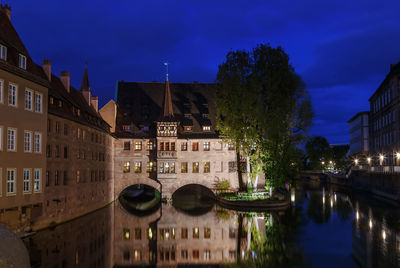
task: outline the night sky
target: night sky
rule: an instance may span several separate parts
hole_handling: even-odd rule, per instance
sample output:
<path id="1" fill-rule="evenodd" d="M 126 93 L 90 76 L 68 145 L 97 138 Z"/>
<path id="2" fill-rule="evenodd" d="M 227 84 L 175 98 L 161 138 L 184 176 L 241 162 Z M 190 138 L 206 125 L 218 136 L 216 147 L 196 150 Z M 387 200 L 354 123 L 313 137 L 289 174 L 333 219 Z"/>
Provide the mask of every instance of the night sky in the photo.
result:
<path id="1" fill-rule="evenodd" d="M 85 60 L 87 60 L 91 87 L 95 95 L 99 96 L 101 106 L 114 96 L 116 81 L 165 81 L 164 61 L 170 61 L 170 82 L 214 82 L 219 64 L 222 63 L 227 52 L 233 49 L 250 49 L 261 42 L 282 46 L 291 58 L 291 63 L 303 78 L 312 97 L 315 119 L 311 134 L 326 136 L 330 143 L 349 143 L 347 120 L 360 111 L 369 110 L 368 99 L 377 88 L 388 72 L 391 64 L 400 61 L 400 1 L 359 1 L 345 0 L 323 1 L 310 0 L 248 1 L 219 0 L 185 1 L 150 0 L 142 1 L 122 0 L 114 1 L 98 1 L 2 0 L 12 6 L 12 21 L 31 55 L 39 65 L 43 59 L 51 59 L 53 71 L 58 75 L 61 70 L 69 70 L 74 87 L 80 87 Z"/>

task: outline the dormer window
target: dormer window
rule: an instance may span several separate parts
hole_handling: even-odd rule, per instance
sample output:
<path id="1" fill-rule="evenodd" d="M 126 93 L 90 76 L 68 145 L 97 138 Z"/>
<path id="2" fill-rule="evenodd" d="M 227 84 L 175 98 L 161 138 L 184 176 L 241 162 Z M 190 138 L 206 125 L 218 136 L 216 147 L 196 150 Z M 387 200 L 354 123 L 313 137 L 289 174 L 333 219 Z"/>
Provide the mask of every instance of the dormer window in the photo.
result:
<path id="1" fill-rule="evenodd" d="M 7 47 L 3 45 L 0 45 L 0 59 L 6 61 L 7 59 Z"/>
<path id="2" fill-rule="evenodd" d="M 209 118 L 209 115 L 207 114 L 202 114 L 203 118 Z"/>
<path id="3" fill-rule="evenodd" d="M 123 125 L 123 131 L 130 131 L 131 130 L 131 126 L 129 125 Z"/>
<path id="4" fill-rule="evenodd" d="M 26 56 L 22 55 L 23 54 L 19 54 L 19 68 L 27 70 L 26 69 Z"/>
<path id="5" fill-rule="evenodd" d="M 185 119 L 186 118 L 189 118 L 190 119 L 191 114 L 184 114 Z"/>
<path id="6" fill-rule="evenodd" d="M 192 131 L 192 126 L 184 126 L 184 131 Z"/>
<path id="7" fill-rule="evenodd" d="M 210 131 L 211 129 L 211 127 L 209 126 L 203 126 L 203 131 Z"/>

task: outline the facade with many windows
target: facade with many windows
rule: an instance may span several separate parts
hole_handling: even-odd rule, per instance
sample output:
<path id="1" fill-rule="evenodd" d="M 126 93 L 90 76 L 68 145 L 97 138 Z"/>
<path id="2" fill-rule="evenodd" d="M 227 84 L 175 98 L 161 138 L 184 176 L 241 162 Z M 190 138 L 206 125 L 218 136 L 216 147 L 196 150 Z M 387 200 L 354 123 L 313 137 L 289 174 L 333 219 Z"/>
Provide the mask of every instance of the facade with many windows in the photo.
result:
<path id="1" fill-rule="evenodd" d="M 10 21 L 11 11 L 7 5 L 0 5 L 0 12 L 0 221 L 16 231 L 23 231 L 30 227 L 30 222 L 39 218 L 43 213 L 43 201 L 44 197 L 43 176 L 46 169 L 46 158 L 45 154 L 46 136 L 47 108 L 48 82 L 42 69 L 34 63 Z"/>
<path id="2" fill-rule="evenodd" d="M 199 83 L 170 83 L 166 80 L 166 83 L 138 83 L 118 82 L 118 98 L 116 106 L 117 112 L 114 118 L 110 115 L 114 109 L 108 107 L 112 102 L 106 105 L 109 114 L 101 110 L 102 115 L 107 118 L 110 125 L 115 125 L 114 165 L 115 197 L 127 187 L 134 184 L 147 184 L 161 191 L 164 198 L 169 198 L 179 188 L 188 184 L 199 184 L 211 189 L 215 189 L 217 184 L 224 180 L 229 181 L 232 190 L 238 188 L 237 155 L 234 147 L 221 139 L 218 135 L 215 128 L 215 108 L 213 104 L 214 85 Z"/>

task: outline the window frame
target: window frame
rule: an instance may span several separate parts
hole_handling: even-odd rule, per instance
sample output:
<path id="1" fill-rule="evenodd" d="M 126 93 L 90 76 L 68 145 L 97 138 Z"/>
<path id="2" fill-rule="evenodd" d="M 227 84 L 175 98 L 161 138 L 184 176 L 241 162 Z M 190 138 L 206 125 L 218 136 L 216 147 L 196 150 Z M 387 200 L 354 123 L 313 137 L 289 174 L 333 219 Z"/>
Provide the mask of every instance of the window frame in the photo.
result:
<path id="1" fill-rule="evenodd" d="M 28 88 L 26 88 L 25 91 L 25 110 L 29 111 L 33 111 L 33 105 L 34 91 Z M 31 108 L 27 107 L 27 98 L 28 94 L 26 93 L 30 93 L 30 107 Z"/>
<path id="2" fill-rule="evenodd" d="M 0 104 L 4 104 L 4 80 L 2 79 L 0 79 Z"/>
<path id="3" fill-rule="evenodd" d="M 36 153 L 41 154 L 42 152 L 42 133 L 38 132 L 35 132 L 34 135 L 34 141 L 33 148 L 34 146 L 33 150 L 35 154 Z M 37 146 L 36 139 L 37 135 L 39 138 L 39 143 L 37 148 Z"/>
<path id="4" fill-rule="evenodd" d="M 34 93 L 35 97 L 35 112 L 38 113 L 43 113 L 43 94 L 38 92 L 36 92 Z M 40 99 L 40 101 L 39 106 L 37 100 Z M 39 107 L 40 109 L 37 108 Z M 38 98 L 39 97 L 41 98 Z"/>
<path id="5" fill-rule="evenodd" d="M 24 133 L 24 152 L 27 153 L 32 153 L 32 137 L 33 132 L 28 130 L 25 130 Z M 26 138 L 27 136 L 25 135 L 29 134 L 29 150 L 27 150 L 27 142 Z"/>
<path id="6" fill-rule="evenodd" d="M 211 143 L 209 142 L 203 142 L 203 151 L 210 151 Z"/>
<path id="7" fill-rule="evenodd" d="M 192 173 L 199 173 L 199 162 L 192 162 Z M 196 170 L 195 168 L 196 165 Z"/>
<path id="8" fill-rule="evenodd" d="M 31 190 L 32 172 L 31 169 L 27 168 L 24 168 L 23 171 L 23 193 L 26 194 L 31 194 L 32 191 Z M 28 175 L 29 174 L 28 178 L 26 178 L 26 171 Z M 27 183 L 27 191 L 25 187 Z"/>
<path id="9" fill-rule="evenodd" d="M 16 108 L 18 107 L 18 85 L 10 82 L 9 84 L 8 91 L 8 106 L 10 106 Z M 14 103 L 10 103 L 10 100 L 13 98 L 10 98 L 11 94 L 11 88 L 15 89 L 15 94 L 13 95 L 14 99 Z"/>
<path id="10" fill-rule="evenodd" d="M 6 175 L 7 175 L 6 180 L 6 196 L 11 196 L 16 195 L 17 171 L 17 169 L 15 168 L 7 168 Z M 9 172 L 13 171 L 13 180 L 10 180 L 9 173 Z M 11 193 L 9 190 L 9 185 L 12 185 L 13 190 Z"/>
<path id="11" fill-rule="evenodd" d="M 17 152 L 17 129 L 15 128 L 7 128 L 7 151 L 10 152 Z M 10 149 L 9 136 L 9 131 L 13 131 L 14 133 L 13 138 L 14 136 L 13 143 L 13 147 L 14 148 Z"/>
<path id="12" fill-rule="evenodd" d="M 24 55 L 20 53 L 19 52 L 18 63 L 18 67 L 25 70 L 27 69 L 27 57 Z"/>
<path id="13" fill-rule="evenodd" d="M 6 46 L 2 44 L 0 44 L 0 60 L 8 61 L 7 60 L 7 53 L 8 51 L 7 46 Z"/>
<path id="14" fill-rule="evenodd" d="M 33 178 L 34 182 L 33 185 L 33 189 L 34 193 L 40 193 L 42 188 L 42 182 L 41 184 L 42 176 L 42 169 L 40 168 L 35 168 L 33 174 Z M 35 175 L 39 174 L 39 176 L 38 177 Z"/>
<path id="15" fill-rule="evenodd" d="M 0 126 L 0 151 L 3 151 L 3 130 L 4 128 L 1 124 Z"/>

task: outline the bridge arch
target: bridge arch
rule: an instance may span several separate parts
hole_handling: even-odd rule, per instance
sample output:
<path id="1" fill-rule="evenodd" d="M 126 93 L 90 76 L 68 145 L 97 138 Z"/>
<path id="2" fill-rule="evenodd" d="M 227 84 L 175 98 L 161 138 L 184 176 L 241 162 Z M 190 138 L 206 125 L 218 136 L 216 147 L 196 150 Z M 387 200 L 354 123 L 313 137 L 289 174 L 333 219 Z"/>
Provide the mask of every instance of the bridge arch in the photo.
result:
<path id="1" fill-rule="evenodd" d="M 159 191 L 155 188 L 151 186 L 143 184 L 136 184 L 128 187 L 123 190 L 120 194 L 118 198 L 119 202 L 124 208 L 126 210 L 134 214 L 142 215 L 146 215 L 151 214 L 160 208 L 161 199 L 161 195 Z"/>
<path id="2" fill-rule="evenodd" d="M 151 179 L 147 177 L 134 177 L 132 178 L 126 178 L 128 179 L 123 178 L 118 180 L 115 180 L 114 185 L 114 199 L 118 199 L 121 193 L 127 188 L 134 185 L 147 185 L 152 187 L 160 192 L 161 192 L 161 186 L 159 182 L 153 179 Z"/>

